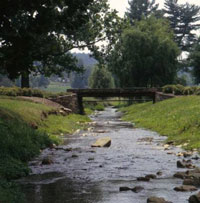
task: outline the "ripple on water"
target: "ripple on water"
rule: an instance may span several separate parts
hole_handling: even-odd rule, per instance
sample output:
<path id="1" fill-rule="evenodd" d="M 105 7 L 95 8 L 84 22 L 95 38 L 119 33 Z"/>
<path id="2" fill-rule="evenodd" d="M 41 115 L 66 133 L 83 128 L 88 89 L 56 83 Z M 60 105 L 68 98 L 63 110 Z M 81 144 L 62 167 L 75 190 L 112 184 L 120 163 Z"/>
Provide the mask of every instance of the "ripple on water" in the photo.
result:
<path id="1" fill-rule="evenodd" d="M 72 136 L 65 137 L 65 141 L 66 145 L 59 147 L 61 149 L 46 149 L 36 161 L 38 164 L 31 165 L 32 175 L 20 181 L 26 194 L 27 203 L 63 203 L 67 202 L 72 203 L 114 203 L 118 202 L 129 203 L 145 203 L 148 197 L 153 195 L 163 197 L 170 201 L 178 203 L 186 203 L 191 193 L 176 193 L 173 188 L 182 184 L 181 180 L 172 177 L 177 170 L 176 165 L 177 158 L 174 154 L 168 155 L 161 143 L 166 139 L 153 132 L 142 129 L 133 128 L 132 124 L 120 121 L 121 114 L 112 108 L 108 108 L 95 117 L 90 117 L 97 124 L 93 125 L 94 129 L 87 132 L 80 131 Z M 111 148 L 90 148 L 91 144 L 97 139 L 105 136 L 109 136 L 112 140 Z M 159 171 L 163 171 L 163 175 L 156 179 L 149 182 L 141 182 L 135 181 L 137 177 L 149 174 L 155 174 Z M 131 191 L 125 192 L 119 192 L 120 186 L 126 186 L 131 187 L 140 186 L 144 187 L 144 190 L 136 194 Z M 52 165 L 40 165 L 40 162 L 44 156 L 51 156 L 53 163 Z M 180 149 L 174 148 L 170 151 L 177 153 Z"/>

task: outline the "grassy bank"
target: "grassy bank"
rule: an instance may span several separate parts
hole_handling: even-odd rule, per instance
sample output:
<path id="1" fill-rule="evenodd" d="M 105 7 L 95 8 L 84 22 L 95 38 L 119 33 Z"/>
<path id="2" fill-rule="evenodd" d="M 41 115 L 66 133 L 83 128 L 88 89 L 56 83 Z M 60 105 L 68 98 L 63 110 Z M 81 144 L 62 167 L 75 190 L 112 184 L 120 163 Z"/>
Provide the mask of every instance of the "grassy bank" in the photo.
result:
<path id="1" fill-rule="evenodd" d="M 122 109 L 125 113 L 123 119 L 135 123 L 137 127 L 141 127 L 145 128 L 150 129 L 159 133 L 159 134 L 168 136 L 168 140 L 173 140 L 177 145 L 182 144 L 187 149 L 192 149 L 196 148 L 196 149 L 200 150 L 200 100 L 200 96 L 182 96 L 184 97 L 179 97 L 154 104 L 150 103 L 136 104 Z"/>
<path id="2" fill-rule="evenodd" d="M 11 180 L 28 175 L 30 171 L 27 165 L 27 162 L 40 153 L 40 150 L 50 146 L 54 143 L 58 144 L 60 140 L 59 137 L 60 135 L 73 132 L 77 129 L 84 128 L 86 123 L 90 121 L 88 117 L 77 115 L 71 115 L 65 116 L 48 114 L 52 112 L 56 111 L 55 107 L 47 106 L 43 104 L 36 103 L 19 99 L 15 97 L 10 97 L 0 96 L 0 140 L 1 138 L 0 147 L 0 202 L 10 203 L 11 202 L 22 202 L 22 198 L 16 185 Z"/>

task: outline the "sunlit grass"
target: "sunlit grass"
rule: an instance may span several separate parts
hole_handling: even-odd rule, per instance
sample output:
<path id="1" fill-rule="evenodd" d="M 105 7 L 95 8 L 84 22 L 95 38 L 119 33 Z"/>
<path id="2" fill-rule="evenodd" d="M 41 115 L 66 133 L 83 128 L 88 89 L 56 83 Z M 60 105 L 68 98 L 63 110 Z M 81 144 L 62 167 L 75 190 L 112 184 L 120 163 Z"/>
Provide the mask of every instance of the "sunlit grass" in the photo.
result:
<path id="1" fill-rule="evenodd" d="M 181 144 L 188 143 L 186 148 L 189 149 L 196 148 L 200 148 L 200 96 L 184 96 L 182 97 L 176 98 L 153 104 L 151 102 L 142 104 L 137 104 L 121 109 L 126 112 L 123 119 L 135 123 L 137 127 L 142 127 L 153 130 L 159 133 L 159 134 L 168 136 L 168 140 L 174 140 L 177 144 Z"/>

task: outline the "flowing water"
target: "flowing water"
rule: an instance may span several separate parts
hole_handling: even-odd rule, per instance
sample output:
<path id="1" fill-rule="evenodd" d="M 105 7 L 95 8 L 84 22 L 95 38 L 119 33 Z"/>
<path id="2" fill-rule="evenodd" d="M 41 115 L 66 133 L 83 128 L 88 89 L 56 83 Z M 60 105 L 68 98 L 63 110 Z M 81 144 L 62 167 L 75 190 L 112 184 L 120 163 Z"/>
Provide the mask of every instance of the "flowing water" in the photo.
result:
<path id="1" fill-rule="evenodd" d="M 164 150 L 163 142 L 166 138 L 160 136 L 154 132 L 141 129 L 133 128 L 132 124 L 120 120 L 120 114 L 114 108 L 108 108 L 104 111 L 91 117 L 93 121 L 89 130 L 84 132 L 79 132 L 65 138 L 65 144 L 56 149 L 47 149 L 43 151 L 40 157 L 29 164 L 32 170 L 32 174 L 20 181 L 26 196 L 26 203 L 146 203 L 148 197 L 153 196 L 164 197 L 165 199 L 174 203 L 187 203 L 189 197 L 192 193 L 187 193 L 175 192 L 173 188 L 182 184 L 182 180 L 173 178 L 173 174 L 178 171 L 176 163 L 179 158 L 174 154 L 182 150 L 179 148 L 173 148 L 168 151 Z M 105 137 L 108 136 L 112 139 L 112 145 L 108 148 L 91 148 L 91 144 L 99 138 Z M 140 182 L 135 179 L 140 176 L 144 176 L 148 174 L 155 174 L 159 171 L 162 171 L 162 175 L 147 182 Z M 141 186 L 145 189 L 139 193 L 135 193 L 131 191 L 121 192 L 118 189 L 123 186 L 131 187 Z M 41 160 L 46 156 L 50 157 L 54 162 L 50 165 L 42 165 Z M 175 153 L 170 155 L 166 152 L 170 152 Z"/>

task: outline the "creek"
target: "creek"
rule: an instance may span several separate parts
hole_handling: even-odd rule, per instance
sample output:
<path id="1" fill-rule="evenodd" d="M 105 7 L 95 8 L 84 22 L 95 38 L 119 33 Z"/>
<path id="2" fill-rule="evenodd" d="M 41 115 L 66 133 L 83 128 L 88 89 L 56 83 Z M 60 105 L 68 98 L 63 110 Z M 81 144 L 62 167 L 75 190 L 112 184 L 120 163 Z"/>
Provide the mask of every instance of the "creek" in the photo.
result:
<path id="1" fill-rule="evenodd" d="M 181 148 L 171 147 L 167 152 L 164 148 L 163 143 L 166 137 L 160 136 L 157 133 L 142 129 L 134 128 L 131 123 L 121 121 L 121 113 L 110 107 L 104 111 L 91 116 L 92 121 L 91 126 L 87 131 L 81 131 L 65 137 L 63 145 L 56 149 L 47 149 L 43 151 L 39 157 L 30 163 L 30 167 L 32 172 L 29 176 L 20 180 L 26 199 L 26 203 L 146 203 L 148 197 L 153 196 L 162 197 L 174 203 L 187 203 L 189 196 L 194 193 L 188 192 L 185 193 L 173 191 L 174 187 L 182 185 L 182 180 L 174 178 L 173 174 L 182 169 L 177 169 L 176 164 L 177 160 L 182 160 L 182 157 L 177 157 L 177 153 L 181 151 Z M 97 139 L 107 136 L 111 138 L 113 144 L 108 148 L 92 148 L 91 146 Z M 148 174 L 156 174 L 159 170 L 163 174 L 147 182 L 137 181 L 137 177 L 144 176 Z M 141 186 L 145 189 L 138 193 L 130 191 L 120 192 L 119 188 L 125 186 L 130 187 Z M 41 160 L 46 156 L 51 157 L 53 163 L 49 165 L 42 165 Z"/>

